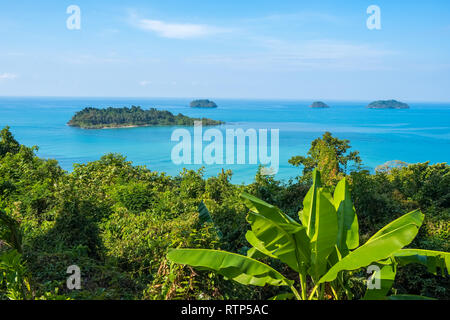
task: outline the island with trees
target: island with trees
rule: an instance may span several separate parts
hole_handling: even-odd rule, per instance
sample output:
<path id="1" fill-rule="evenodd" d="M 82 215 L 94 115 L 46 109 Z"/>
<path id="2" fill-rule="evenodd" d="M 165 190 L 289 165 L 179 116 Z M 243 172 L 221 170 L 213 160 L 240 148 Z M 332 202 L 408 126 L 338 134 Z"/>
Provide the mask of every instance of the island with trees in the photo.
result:
<path id="1" fill-rule="evenodd" d="M 105 109 L 101 109 L 89 107 L 77 112 L 68 123 L 69 126 L 87 129 L 119 128 L 134 127 L 157 126 L 193 126 L 195 121 L 202 121 L 204 126 L 212 126 L 224 124 L 224 122 L 205 118 L 191 118 L 182 114 L 175 115 L 168 111 L 158 110 L 154 108 L 145 110 L 138 106 L 133 106 L 130 108 L 126 107 L 122 108 L 114 108 L 110 107 Z"/>
<path id="2" fill-rule="evenodd" d="M 313 103 L 310 107 L 311 108 L 331 108 L 328 105 L 323 102 L 319 101 L 317 101 Z"/>
<path id="3" fill-rule="evenodd" d="M 408 109 L 410 108 L 408 104 L 394 100 L 381 100 L 370 103 L 367 107 L 367 108 L 372 109 Z"/>
<path id="4" fill-rule="evenodd" d="M 204 99 L 206 100 L 195 100 L 190 103 L 190 107 L 195 108 L 216 108 L 218 107 L 216 103 L 212 101 L 208 100 Z"/>

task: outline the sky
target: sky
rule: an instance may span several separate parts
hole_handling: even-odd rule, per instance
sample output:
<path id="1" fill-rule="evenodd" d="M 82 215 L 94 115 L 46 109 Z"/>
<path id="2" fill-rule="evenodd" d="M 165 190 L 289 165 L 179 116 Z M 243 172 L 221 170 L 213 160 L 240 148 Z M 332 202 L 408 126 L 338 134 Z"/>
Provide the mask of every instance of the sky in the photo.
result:
<path id="1" fill-rule="evenodd" d="M 236 98 L 261 99 L 368 100 L 389 99 L 446 102 L 450 102 L 450 0 L 413 1 L 355 0 L 350 1 L 252 0 L 190 0 L 140 1 L 96 0 L 12 1 L 0 0 L 0 96 L 131 97 Z M 371 15 L 366 11 L 371 4 L 380 7 L 381 29 L 370 30 L 366 24 Z M 71 4 L 80 7 L 80 30 L 67 28 L 67 21 L 73 15 L 66 10 Z"/>

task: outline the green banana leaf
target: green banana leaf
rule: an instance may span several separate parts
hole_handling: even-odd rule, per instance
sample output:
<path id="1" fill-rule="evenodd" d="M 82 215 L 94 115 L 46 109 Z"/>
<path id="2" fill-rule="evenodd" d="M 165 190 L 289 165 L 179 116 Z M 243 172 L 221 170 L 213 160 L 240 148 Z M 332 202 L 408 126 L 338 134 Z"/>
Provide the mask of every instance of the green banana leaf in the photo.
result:
<path id="1" fill-rule="evenodd" d="M 378 232 L 362 246 L 352 252 L 337 263 L 320 279 L 319 283 L 330 282 L 335 279 L 340 271 L 347 270 L 354 270 L 368 266 L 374 262 L 386 259 L 396 252 L 412 242 L 416 236 L 425 216 L 419 211 L 414 211 L 403 216 L 389 224 Z"/>
<path id="2" fill-rule="evenodd" d="M 367 288 L 365 295 L 363 300 L 385 300 L 387 295 L 391 289 L 393 285 L 395 280 L 396 272 L 397 267 L 395 263 L 392 263 L 391 259 L 389 259 L 391 263 L 386 265 L 380 264 L 373 264 L 380 268 L 380 272 L 374 272 L 373 277 L 379 279 L 380 283 L 380 289 L 376 288 L 372 289 Z"/>
<path id="3" fill-rule="evenodd" d="M 395 252 L 393 256 L 397 262 L 401 265 L 405 265 L 413 263 L 421 264 L 427 267 L 428 271 L 436 276 L 438 273 L 438 267 L 441 271 L 442 277 L 446 276 L 445 270 L 449 275 L 450 271 L 450 253 L 445 252 L 435 251 L 416 249 L 403 249 Z"/>
<path id="4" fill-rule="evenodd" d="M 213 223 L 213 220 L 210 213 L 207 208 L 203 201 L 199 204 L 198 208 L 199 216 L 199 220 L 200 224 L 211 223 Z"/>
<path id="5" fill-rule="evenodd" d="M 337 213 L 338 223 L 337 246 L 342 256 L 348 255 L 349 251 L 359 247 L 359 228 L 357 216 L 352 201 L 347 180 L 345 178 L 339 182 L 334 193 L 334 203 Z"/>
<path id="6" fill-rule="evenodd" d="M 337 233 L 338 233 L 337 216 L 335 208 L 327 194 L 321 189 L 319 189 L 316 195 L 315 204 L 316 211 L 314 212 L 315 218 L 315 230 L 312 238 L 311 239 L 311 267 L 310 272 L 313 278 L 317 279 L 325 273 L 327 269 L 327 258 L 333 251 L 336 245 Z"/>
<path id="7" fill-rule="evenodd" d="M 170 249 L 166 257 L 171 261 L 179 264 L 188 265 L 203 270 L 212 270 L 225 277 L 245 285 L 266 286 L 264 285 L 281 286 L 293 286 L 293 281 L 289 280 L 277 271 L 269 266 L 256 260 L 237 254 L 214 250 L 204 249 Z"/>
<path id="8" fill-rule="evenodd" d="M 303 209 L 300 214 L 300 219 L 303 225 L 303 226 L 307 227 L 307 234 L 310 239 L 313 237 L 315 229 L 315 221 L 316 203 L 315 201 L 318 190 L 321 188 L 321 183 L 320 172 L 316 169 L 313 173 L 313 184 L 304 199 L 303 204 Z"/>
<path id="9" fill-rule="evenodd" d="M 314 279 L 317 279 L 325 273 L 327 269 L 327 258 L 335 249 L 336 241 L 338 233 L 337 216 L 336 210 L 331 195 L 321 187 L 320 172 L 316 169 L 313 173 L 313 185 L 306 196 L 303 203 L 304 207 L 300 217 L 303 225 L 307 227 L 307 234 L 310 239 L 311 245 L 311 265 L 309 272 Z"/>
<path id="10" fill-rule="evenodd" d="M 201 225 L 205 224 L 206 223 L 210 223 L 214 224 L 214 222 L 210 213 L 203 201 L 199 204 L 198 208 L 199 216 L 199 221 Z M 214 225 L 214 227 L 216 231 L 219 238 L 220 239 L 224 238 L 223 237 L 223 235 L 221 231 Z"/>
<path id="11" fill-rule="evenodd" d="M 248 194 L 242 194 L 241 197 L 252 212 L 250 212 L 247 219 L 252 227 L 252 231 L 249 231 L 246 236 L 249 243 L 259 251 L 271 257 L 276 258 L 287 264 L 294 270 L 298 272 L 306 272 L 310 259 L 310 245 L 309 240 L 306 234 L 306 228 L 302 226 L 273 206 Z"/>
<path id="12" fill-rule="evenodd" d="M 400 227 L 410 223 L 414 224 L 420 228 L 422 225 L 424 219 L 424 215 L 422 214 L 420 210 L 415 210 L 395 220 L 381 229 L 371 237 L 368 241 L 369 242 L 374 240 L 378 238 L 399 228 Z"/>
<path id="13" fill-rule="evenodd" d="M 255 254 L 255 250 L 258 251 L 263 254 L 272 258 L 277 258 L 277 256 L 273 255 L 272 252 L 271 252 L 264 247 L 264 243 L 257 238 L 253 232 L 249 230 L 246 234 L 245 236 L 247 240 L 253 247 L 247 252 L 247 256 L 252 258 Z"/>

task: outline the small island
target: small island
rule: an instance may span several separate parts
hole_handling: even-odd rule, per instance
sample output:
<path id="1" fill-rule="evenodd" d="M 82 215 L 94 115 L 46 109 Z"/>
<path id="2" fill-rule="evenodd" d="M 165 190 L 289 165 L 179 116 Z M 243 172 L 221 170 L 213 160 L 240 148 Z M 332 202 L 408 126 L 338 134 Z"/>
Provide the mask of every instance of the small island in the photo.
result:
<path id="1" fill-rule="evenodd" d="M 410 108 L 408 104 L 404 103 L 394 100 L 379 100 L 381 101 L 377 101 L 370 103 L 367 107 L 367 108 L 372 109 L 408 109 Z"/>
<path id="2" fill-rule="evenodd" d="M 319 101 L 317 101 L 313 103 L 310 107 L 311 108 L 331 108 L 328 105 L 323 102 Z"/>
<path id="3" fill-rule="evenodd" d="M 216 108 L 218 107 L 216 103 L 212 101 L 208 100 L 195 100 L 190 103 L 190 107 L 195 108 Z"/>
<path id="4" fill-rule="evenodd" d="M 68 123 L 69 126 L 85 129 L 123 128 L 154 126 L 193 126 L 195 121 L 202 121 L 204 126 L 212 126 L 224 124 L 224 122 L 203 118 L 191 118 L 181 114 L 175 115 L 168 111 L 163 111 L 153 108 L 145 110 L 138 106 L 133 106 L 130 108 L 126 107 L 122 108 L 114 108 L 110 107 L 105 109 L 91 108 L 86 108 L 76 113 Z"/>

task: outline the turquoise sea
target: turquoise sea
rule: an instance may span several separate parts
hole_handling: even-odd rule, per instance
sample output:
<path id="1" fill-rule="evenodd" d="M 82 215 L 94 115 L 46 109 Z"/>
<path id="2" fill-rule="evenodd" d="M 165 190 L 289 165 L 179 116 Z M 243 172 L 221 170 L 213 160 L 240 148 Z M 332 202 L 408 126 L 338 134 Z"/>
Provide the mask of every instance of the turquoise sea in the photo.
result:
<path id="1" fill-rule="evenodd" d="M 220 108 L 204 110 L 188 108 L 191 99 L 96 98 L 2 98 L 0 100 L 0 126 L 10 126 L 15 136 L 22 144 L 39 146 L 38 156 L 56 159 L 65 170 L 71 171 L 74 163 L 84 163 L 98 159 L 103 155 L 110 152 L 121 153 L 136 165 L 146 165 L 150 170 L 166 172 L 171 175 L 177 175 L 183 167 L 198 168 L 198 165 L 178 166 L 171 162 L 171 150 L 177 143 L 170 140 L 174 127 L 152 127 L 96 130 L 86 130 L 68 127 L 66 124 L 75 112 L 87 107 L 119 107 L 137 105 L 147 108 L 154 107 L 193 117 L 205 117 L 224 121 L 228 124 L 219 127 L 224 133 L 226 128 L 280 129 L 280 167 L 277 178 L 286 180 L 299 174 L 300 170 L 289 165 L 288 161 L 292 156 L 307 154 L 311 141 L 328 131 L 340 139 L 350 139 L 353 149 L 360 151 L 364 166 L 372 170 L 377 166 L 391 160 L 400 160 L 410 163 L 425 162 L 438 163 L 450 161 L 450 104 L 408 102 L 412 109 L 404 110 L 371 110 L 364 107 L 371 101 L 353 102 L 340 102 L 326 101 L 331 107 L 330 109 L 309 109 L 310 101 L 229 100 L 213 99 Z M 205 176 L 216 175 L 222 168 L 234 170 L 233 182 L 237 183 L 253 181 L 258 165 L 214 165 L 205 167 Z"/>

